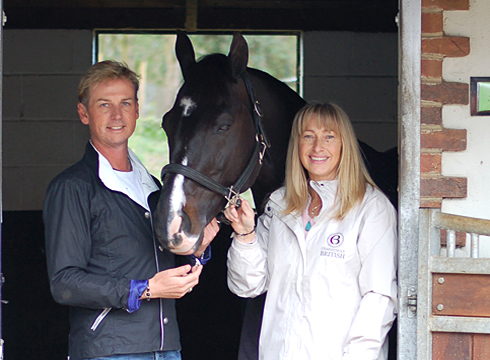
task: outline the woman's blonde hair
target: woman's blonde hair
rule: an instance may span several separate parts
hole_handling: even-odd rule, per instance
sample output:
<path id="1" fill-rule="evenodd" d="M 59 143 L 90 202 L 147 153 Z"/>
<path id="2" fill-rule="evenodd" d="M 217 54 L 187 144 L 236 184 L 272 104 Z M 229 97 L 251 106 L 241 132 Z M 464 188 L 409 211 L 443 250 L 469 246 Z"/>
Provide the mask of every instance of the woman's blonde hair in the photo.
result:
<path id="1" fill-rule="evenodd" d="M 336 197 L 337 208 L 332 218 L 340 220 L 344 218 L 351 209 L 363 199 L 367 184 L 375 185 L 368 172 L 363 161 L 353 127 L 346 113 L 337 105 L 330 103 L 323 103 L 315 102 L 304 106 L 295 116 L 287 153 L 285 182 L 286 186 L 286 199 L 287 207 L 284 213 L 301 212 L 306 208 L 308 201 L 308 184 L 309 178 L 308 173 L 301 163 L 299 149 L 299 142 L 306 126 L 310 119 L 316 118 L 320 126 L 324 126 L 326 130 L 335 132 L 341 138 L 341 155 L 337 170 L 338 186 Z"/>
<path id="2" fill-rule="evenodd" d="M 103 82 L 109 80 L 128 79 L 132 84 L 135 91 L 135 100 L 138 100 L 137 95 L 139 88 L 139 75 L 130 69 L 126 63 L 112 60 L 105 60 L 92 65 L 80 81 L 78 89 L 78 99 L 88 110 L 88 105 L 90 94 L 90 87 L 94 88 Z"/>

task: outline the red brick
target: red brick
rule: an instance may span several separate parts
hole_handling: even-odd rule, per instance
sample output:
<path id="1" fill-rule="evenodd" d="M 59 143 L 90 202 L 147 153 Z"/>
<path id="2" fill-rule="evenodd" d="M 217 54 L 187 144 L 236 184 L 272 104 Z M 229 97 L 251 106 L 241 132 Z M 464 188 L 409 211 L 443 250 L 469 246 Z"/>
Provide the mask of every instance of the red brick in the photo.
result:
<path id="1" fill-rule="evenodd" d="M 421 65 L 421 73 L 423 78 L 434 79 L 442 79 L 442 60 L 433 60 L 423 59 Z"/>
<path id="2" fill-rule="evenodd" d="M 436 106 L 432 106 L 428 107 L 422 106 L 421 109 L 421 123 L 423 124 L 434 125 L 442 125 L 442 107 Z"/>
<path id="3" fill-rule="evenodd" d="M 437 177 L 435 178 L 421 178 L 421 186 L 420 190 L 421 196 L 426 197 L 458 198 L 463 198 L 467 196 L 467 179 L 459 177 Z"/>
<path id="4" fill-rule="evenodd" d="M 421 173 L 441 173 L 441 154 L 422 154 L 421 157 L 421 165 L 420 169 Z"/>
<path id="5" fill-rule="evenodd" d="M 422 0 L 421 4 L 423 9 L 433 9 L 435 8 L 445 10 L 469 10 L 469 0 Z"/>
<path id="6" fill-rule="evenodd" d="M 443 15 L 442 11 L 435 13 L 422 13 L 422 35 L 427 34 L 443 34 Z"/>
<path id="7" fill-rule="evenodd" d="M 470 39 L 467 37 L 456 37 L 447 36 L 443 37 L 433 38 L 428 38 L 422 39 L 422 53 L 424 54 L 441 55 L 445 57 L 463 57 L 469 55 L 470 51 Z"/>
<path id="8" fill-rule="evenodd" d="M 456 104 L 467 105 L 469 100 L 469 94 L 468 96 L 469 89 L 469 85 L 464 83 L 447 82 L 443 82 L 440 84 L 421 84 L 421 99 L 423 100 L 442 103 L 443 104 Z"/>
<path id="9" fill-rule="evenodd" d="M 439 208 L 440 210 L 442 203 L 442 198 L 426 198 L 422 197 L 420 203 L 420 207 L 423 208 Z"/>
<path id="10" fill-rule="evenodd" d="M 443 151 L 461 151 L 466 150 L 466 129 L 445 129 L 441 130 L 434 130 L 421 133 L 421 149 L 440 149 Z"/>
<path id="11" fill-rule="evenodd" d="M 459 248 L 464 247 L 466 244 L 466 233 L 456 232 L 456 247 Z M 442 246 L 446 246 L 447 242 L 447 231 L 443 229 L 440 230 L 441 238 L 441 244 Z"/>

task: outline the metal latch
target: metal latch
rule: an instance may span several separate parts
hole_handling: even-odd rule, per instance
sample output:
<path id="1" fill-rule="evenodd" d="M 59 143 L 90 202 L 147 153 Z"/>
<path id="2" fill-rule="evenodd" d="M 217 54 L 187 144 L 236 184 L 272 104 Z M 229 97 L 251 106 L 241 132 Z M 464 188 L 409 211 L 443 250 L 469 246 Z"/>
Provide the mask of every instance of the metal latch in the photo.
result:
<path id="1" fill-rule="evenodd" d="M 413 286 L 408 288 L 407 300 L 408 316 L 409 318 L 413 318 L 416 317 L 417 303 L 417 291 L 416 287 Z"/>

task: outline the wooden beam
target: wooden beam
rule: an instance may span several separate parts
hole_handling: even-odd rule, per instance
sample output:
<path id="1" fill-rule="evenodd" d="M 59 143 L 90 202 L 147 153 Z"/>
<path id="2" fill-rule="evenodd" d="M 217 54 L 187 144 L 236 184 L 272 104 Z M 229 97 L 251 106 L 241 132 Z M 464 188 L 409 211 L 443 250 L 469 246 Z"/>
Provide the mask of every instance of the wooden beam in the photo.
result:
<path id="1" fill-rule="evenodd" d="M 196 32 L 197 30 L 198 5 L 198 0 L 186 0 L 186 12 L 185 27 L 187 32 Z"/>

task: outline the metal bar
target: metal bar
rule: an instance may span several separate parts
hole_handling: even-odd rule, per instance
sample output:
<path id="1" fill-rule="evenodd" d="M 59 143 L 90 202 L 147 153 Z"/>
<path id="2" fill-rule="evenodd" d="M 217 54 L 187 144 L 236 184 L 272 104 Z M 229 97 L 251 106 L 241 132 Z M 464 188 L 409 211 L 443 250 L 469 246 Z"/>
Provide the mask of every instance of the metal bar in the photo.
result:
<path id="1" fill-rule="evenodd" d="M 427 209 L 420 209 L 420 216 L 419 257 L 418 285 L 417 302 L 417 341 L 415 346 L 417 356 L 414 356 L 410 359 L 430 359 L 430 355 L 432 351 L 432 336 L 430 330 L 426 324 L 431 315 L 432 304 L 431 303 L 432 280 L 430 264 L 431 257 L 431 247 L 434 246 L 432 242 L 431 235 L 433 227 L 431 225 L 431 210 Z M 440 240 L 436 245 L 440 247 Z"/>
<path id="2" fill-rule="evenodd" d="M 479 258 L 479 235 L 474 233 L 471 233 L 471 258 Z"/>
<path id="3" fill-rule="evenodd" d="M 450 229 L 459 232 L 473 233 L 481 235 L 485 235 L 490 236 L 490 220 L 480 219 L 469 217 L 455 215 L 438 212 L 434 212 L 433 217 L 434 226 L 441 229 Z"/>
<path id="4" fill-rule="evenodd" d="M 399 0 L 399 13 L 397 17 L 399 28 L 399 97 L 398 101 L 399 131 L 399 190 L 398 227 L 399 231 L 398 252 L 398 273 L 399 313 L 397 324 L 397 360 L 411 360 L 416 359 L 417 347 L 417 317 L 409 317 L 408 295 L 413 287 L 417 291 L 418 273 L 419 215 L 420 199 L 420 145 L 421 60 L 421 0 Z"/>
<path id="5" fill-rule="evenodd" d="M 485 274 L 490 275 L 489 259 L 483 258 L 461 258 L 457 257 L 453 258 L 437 257 L 431 257 L 429 264 L 429 270 L 434 273 L 450 273 L 473 274 Z"/>
<path id="6" fill-rule="evenodd" d="M 3 120 L 2 116 L 3 96 L 3 28 L 5 24 L 6 20 L 6 16 L 4 10 L 3 0 L 0 0 L 0 69 L 0 149 L 2 142 L 2 136 Z M 3 339 L 2 326 L 3 322 L 2 301 L 3 274 L 2 269 L 2 254 L 0 250 L 0 345 L 1 343 L 0 356 L 3 360 Z M 2 170 L 2 166 L 0 166 L 0 249 L 2 248 L 2 233 L 1 228 L 3 225 L 3 205 L 2 188 L 3 184 L 2 181 L 3 175 Z M 3 158 L 0 150 L 0 165 L 4 164 L 3 163 Z"/>
<path id="7" fill-rule="evenodd" d="M 468 317 L 446 316 L 431 316 L 429 320 L 428 325 L 432 332 L 447 332 L 470 333 L 475 333 L 488 334 L 490 327 L 490 318 Z"/>
<path id="8" fill-rule="evenodd" d="M 447 257 L 453 257 L 455 256 L 456 242 L 456 234 L 454 230 L 447 230 L 447 241 L 446 245 L 447 251 Z"/>

